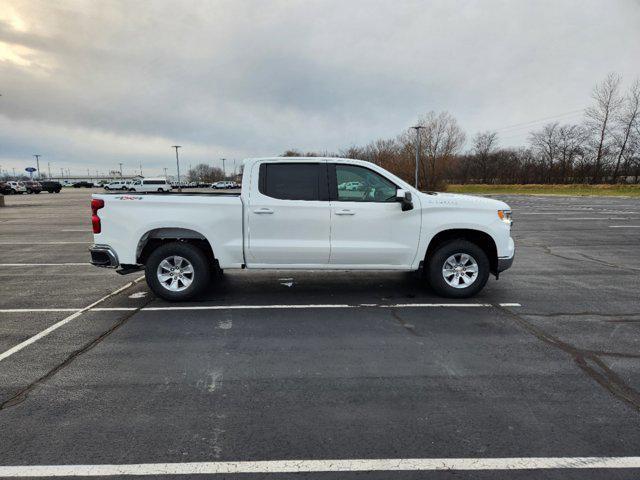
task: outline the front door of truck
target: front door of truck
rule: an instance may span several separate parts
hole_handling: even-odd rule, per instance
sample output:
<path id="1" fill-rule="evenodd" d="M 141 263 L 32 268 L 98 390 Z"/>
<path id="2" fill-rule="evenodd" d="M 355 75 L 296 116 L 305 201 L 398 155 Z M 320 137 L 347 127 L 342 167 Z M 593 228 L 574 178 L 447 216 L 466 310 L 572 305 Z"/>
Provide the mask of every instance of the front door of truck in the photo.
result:
<path id="1" fill-rule="evenodd" d="M 268 162 L 254 165 L 251 178 L 258 179 L 257 185 L 252 185 L 246 215 L 247 227 L 246 231 L 248 248 L 247 263 L 249 267 L 272 266 L 290 266 L 294 268 L 306 265 L 325 265 L 329 262 L 330 244 L 330 214 L 326 162 L 279 161 L 272 163 Z"/>
<path id="2" fill-rule="evenodd" d="M 351 164 L 328 163 L 328 172 L 331 195 L 331 247 L 330 264 L 368 268 L 409 268 L 413 262 L 417 251 L 421 227 L 421 212 L 419 206 L 419 199 L 413 199 L 417 206 L 412 210 L 402 211 L 401 204 L 396 201 L 397 185 L 377 172 L 362 166 Z"/>

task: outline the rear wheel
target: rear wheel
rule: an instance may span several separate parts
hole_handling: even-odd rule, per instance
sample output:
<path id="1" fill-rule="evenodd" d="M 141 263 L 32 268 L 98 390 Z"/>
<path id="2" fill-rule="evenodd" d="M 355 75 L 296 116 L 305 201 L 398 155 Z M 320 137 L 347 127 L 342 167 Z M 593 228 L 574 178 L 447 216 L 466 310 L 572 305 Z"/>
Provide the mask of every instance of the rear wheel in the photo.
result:
<path id="1" fill-rule="evenodd" d="M 211 275 L 211 266 L 205 254 L 197 247 L 188 243 L 180 242 L 173 242 L 159 247 L 153 251 L 147 260 L 145 268 L 145 274 L 148 285 L 156 295 L 166 300 L 175 302 L 188 300 L 198 295 L 204 291 L 209 283 Z"/>
<path id="2" fill-rule="evenodd" d="M 490 271 L 490 264 L 487 255 L 477 244 L 464 240 L 453 240 L 437 248 L 428 261 L 426 274 L 429 282 L 434 291 L 442 296 L 452 298 L 468 298 L 479 292 L 485 285 L 488 279 Z"/>

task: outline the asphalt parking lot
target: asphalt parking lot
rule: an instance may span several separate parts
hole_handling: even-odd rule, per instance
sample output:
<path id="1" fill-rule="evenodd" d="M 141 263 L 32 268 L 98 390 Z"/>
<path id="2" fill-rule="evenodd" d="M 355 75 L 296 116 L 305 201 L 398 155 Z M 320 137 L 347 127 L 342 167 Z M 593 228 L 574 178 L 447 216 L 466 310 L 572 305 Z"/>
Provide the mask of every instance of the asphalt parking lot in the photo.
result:
<path id="1" fill-rule="evenodd" d="M 436 297 L 413 273 L 370 273 L 226 272 L 201 300 L 175 306 L 154 298 L 138 274 L 123 276 L 87 264 L 91 234 L 88 189 L 49 194 L 6 197 L 0 220 L 0 476 L 152 475 L 154 479 L 211 472 L 221 478 L 519 479 L 523 478 L 624 479 L 640 477 L 640 200 L 632 198 L 501 196 L 514 210 L 517 256 L 513 267 L 472 300 L 452 301 Z"/>

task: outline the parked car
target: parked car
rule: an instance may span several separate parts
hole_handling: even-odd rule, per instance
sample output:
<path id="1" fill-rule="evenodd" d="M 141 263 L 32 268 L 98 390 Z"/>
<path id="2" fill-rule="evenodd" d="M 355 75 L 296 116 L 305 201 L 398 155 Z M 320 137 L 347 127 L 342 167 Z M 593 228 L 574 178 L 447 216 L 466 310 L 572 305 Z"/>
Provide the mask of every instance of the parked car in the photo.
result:
<path id="1" fill-rule="evenodd" d="M 356 190 L 360 190 L 364 188 L 364 184 L 362 182 L 358 181 L 352 181 L 348 182 L 345 182 L 340 185 L 344 185 L 344 190 L 351 191 Z"/>
<path id="2" fill-rule="evenodd" d="M 40 181 L 41 187 L 42 185 L 42 190 L 51 193 L 60 193 L 61 189 L 62 189 L 62 185 L 60 182 L 43 180 L 44 181 Z"/>
<path id="3" fill-rule="evenodd" d="M 129 192 L 167 192 L 171 191 L 172 187 L 170 183 L 169 184 L 165 178 L 148 178 L 138 180 L 129 186 Z"/>
<path id="4" fill-rule="evenodd" d="M 118 181 L 113 181 L 104 185 L 104 189 L 107 190 L 125 190 L 127 189 L 127 185 L 125 181 L 120 180 Z"/>
<path id="5" fill-rule="evenodd" d="M 212 184 L 211 183 L 211 188 L 216 189 L 230 189 L 237 188 L 237 186 L 236 182 L 230 181 L 219 181 Z"/>
<path id="6" fill-rule="evenodd" d="M 25 186 L 24 182 L 20 181 L 10 181 L 6 183 L 10 188 L 10 194 L 22 194 L 27 192 L 26 186 Z"/>
<path id="7" fill-rule="evenodd" d="M 73 183 L 72 187 L 73 186 L 75 188 L 82 188 L 80 187 L 88 188 L 92 188 L 93 186 L 93 182 L 85 181 L 80 181 Z"/>
<path id="8" fill-rule="evenodd" d="M 42 185 L 37 181 L 25 181 L 24 184 L 25 184 L 26 192 L 29 194 L 39 194 L 42 190 Z"/>
<path id="9" fill-rule="evenodd" d="M 7 182 L 1 181 L 0 182 L 0 194 L 4 195 L 8 195 L 12 193 L 11 190 L 11 188 Z"/>
<path id="10" fill-rule="evenodd" d="M 91 201 L 94 244 L 91 248 L 91 264 L 104 267 L 122 267 L 122 274 L 144 268 L 148 285 L 157 296 L 172 301 L 187 300 L 205 291 L 215 269 L 385 270 L 419 271 L 435 292 L 445 297 L 464 298 L 477 294 L 485 285 L 490 274 L 497 276 L 512 265 L 516 246 L 511 236 L 511 209 L 506 203 L 489 198 L 440 193 L 423 193 L 383 168 L 369 162 L 335 158 L 270 158 L 246 160 L 241 194 L 223 195 L 194 194 L 165 197 L 154 195 L 135 196 L 94 194 Z M 338 188 L 345 181 L 358 181 L 365 187 L 356 194 Z"/>

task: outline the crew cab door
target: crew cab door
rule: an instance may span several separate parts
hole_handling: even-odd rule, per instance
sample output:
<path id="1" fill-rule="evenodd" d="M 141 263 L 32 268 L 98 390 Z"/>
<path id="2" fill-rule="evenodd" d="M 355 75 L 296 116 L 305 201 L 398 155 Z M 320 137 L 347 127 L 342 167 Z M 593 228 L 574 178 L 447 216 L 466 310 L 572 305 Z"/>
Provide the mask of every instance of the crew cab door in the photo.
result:
<path id="1" fill-rule="evenodd" d="M 251 191 L 246 213 L 247 229 L 247 265 L 254 268 L 262 266 L 298 267 L 305 265 L 327 265 L 329 260 L 330 242 L 330 212 L 326 162 L 291 162 L 280 161 L 262 163 L 253 165 Z"/>
<path id="2" fill-rule="evenodd" d="M 400 203 L 396 201 L 397 185 L 379 173 L 365 167 L 352 164 L 328 163 L 328 168 L 331 202 L 331 250 L 330 265 L 358 266 L 370 268 L 409 268 L 413 262 L 417 251 L 421 227 L 421 213 L 418 199 L 414 199 L 415 209 L 403 211 Z"/>

